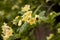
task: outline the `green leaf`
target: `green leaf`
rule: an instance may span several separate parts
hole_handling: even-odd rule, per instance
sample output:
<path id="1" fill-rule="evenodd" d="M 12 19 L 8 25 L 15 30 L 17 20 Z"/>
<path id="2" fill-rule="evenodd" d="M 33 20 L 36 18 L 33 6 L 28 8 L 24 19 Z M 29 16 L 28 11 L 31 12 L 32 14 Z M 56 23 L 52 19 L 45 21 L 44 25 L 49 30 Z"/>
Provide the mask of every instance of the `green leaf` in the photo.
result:
<path id="1" fill-rule="evenodd" d="M 28 24 L 29 23 L 24 23 L 20 29 L 20 32 L 18 33 L 22 33 L 26 28 Z"/>
<path id="2" fill-rule="evenodd" d="M 47 11 L 41 11 L 39 14 L 39 16 L 45 16 L 45 12 Z"/>
<path id="3" fill-rule="evenodd" d="M 24 23 L 20 29 L 19 34 L 21 35 L 19 36 L 23 38 L 27 36 L 28 36 L 31 31 L 32 31 L 33 27 L 34 26 L 29 25 L 29 23 Z"/>

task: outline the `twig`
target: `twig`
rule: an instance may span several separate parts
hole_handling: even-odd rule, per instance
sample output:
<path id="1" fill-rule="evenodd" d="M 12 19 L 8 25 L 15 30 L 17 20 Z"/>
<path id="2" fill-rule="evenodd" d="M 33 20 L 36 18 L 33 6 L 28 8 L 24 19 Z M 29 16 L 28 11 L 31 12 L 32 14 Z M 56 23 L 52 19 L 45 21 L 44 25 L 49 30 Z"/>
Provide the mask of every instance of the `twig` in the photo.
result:
<path id="1" fill-rule="evenodd" d="M 56 3 L 55 3 L 51 5 L 48 9 L 46 13 L 46 17 L 48 15 L 51 9 Z"/>

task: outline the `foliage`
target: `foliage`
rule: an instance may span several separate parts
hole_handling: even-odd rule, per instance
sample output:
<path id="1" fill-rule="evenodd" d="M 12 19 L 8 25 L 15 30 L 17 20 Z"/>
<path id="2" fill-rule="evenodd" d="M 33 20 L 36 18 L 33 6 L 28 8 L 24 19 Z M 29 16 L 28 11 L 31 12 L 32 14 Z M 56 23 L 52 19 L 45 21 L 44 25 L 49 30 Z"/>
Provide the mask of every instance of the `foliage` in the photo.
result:
<path id="1" fill-rule="evenodd" d="M 36 40 L 35 34 L 34 33 L 34 29 L 38 30 L 36 29 L 39 28 L 40 25 L 44 25 L 42 26 L 46 29 L 50 28 L 49 29 L 50 31 L 54 31 L 54 30 L 56 31 L 50 34 L 48 35 L 50 36 L 46 36 L 46 40 L 60 40 L 60 23 L 55 24 L 56 19 L 54 18 L 60 15 L 60 12 L 57 13 L 51 9 L 49 8 L 52 6 L 53 6 L 57 3 L 60 5 L 60 1 L 58 0 L 0 0 L 0 40 Z M 48 3 L 49 1 L 54 2 L 51 4 L 55 4 L 54 5 L 49 5 Z M 49 24 L 47 28 L 46 24 Z M 48 16 L 47 14 L 48 12 Z"/>

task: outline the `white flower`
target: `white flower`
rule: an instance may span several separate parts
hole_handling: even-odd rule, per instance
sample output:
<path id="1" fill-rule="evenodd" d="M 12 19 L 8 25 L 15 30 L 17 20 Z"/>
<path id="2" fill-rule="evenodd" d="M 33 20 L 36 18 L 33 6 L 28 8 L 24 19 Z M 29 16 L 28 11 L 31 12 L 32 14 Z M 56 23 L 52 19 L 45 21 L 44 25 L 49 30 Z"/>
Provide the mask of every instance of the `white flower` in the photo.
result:
<path id="1" fill-rule="evenodd" d="M 22 22 L 22 20 L 19 20 L 18 25 L 19 26 L 21 26 Z"/>

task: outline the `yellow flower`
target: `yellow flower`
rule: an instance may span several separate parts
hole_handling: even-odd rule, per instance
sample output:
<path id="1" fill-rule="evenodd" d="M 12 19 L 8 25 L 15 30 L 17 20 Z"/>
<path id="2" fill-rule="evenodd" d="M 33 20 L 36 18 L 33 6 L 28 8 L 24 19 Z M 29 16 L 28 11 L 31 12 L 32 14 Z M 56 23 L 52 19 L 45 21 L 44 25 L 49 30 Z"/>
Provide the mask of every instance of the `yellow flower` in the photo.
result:
<path id="1" fill-rule="evenodd" d="M 12 10 L 19 9 L 19 6 L 17 5 L 13 5 L 12 8 Z"/>
<path id="2" fill-rule="evenodd" d="M 28 17 L 26 16 L 24 17 L 23 17 L 22 21 L 26 22 L 28 19 Z"/>
<path id="3" fill-rule="evenodd" d="M 25 13 L 25 16 L 30 17 L 31 17 L 32 11 L 29 11 Z"/>
<path id="4" fill-rule="evenodd" d="M 26 22 L 26 20 L 27 22 L 30 17 L 31 19 L 31 15 L 32 11 L 30 11 L 26 12 L 23 16 L 23 19 L 22 20 Z"/>
<path id="5" fill-rule="evenodd" d="M 2 33 L 4 33 L 2 34 L 3 40 L 7 40 L 10 36 L 12 36 L 13 31 L 12 30 L 11 27 L 8 26 L 5 22 L 4 25 L 2 25 Z M 3 34 L 4 34 L 4 35 Z"/>
<path id="6" fill-rule="evenodd" d="M 8 27 L 6 23 L 5 22 L 3 26 L 2 24 L 2 28 L 3 32 L 1 33 L 5 33 L 6 31 L 9 27 L 9 25 Z"/>
<path id="7" fill-rule="evenodd" d="M 30 5 L 26 5 L 20 9 L 22 10 L 20 11 L 24 12 L 30 10 Z"/>
<path id="8" fill-rule="evenodd" d="M 47 36 L 47 40 L 50 40 L 54 35 L 55 34 L 50 34 L 48 38 Z"/>
<path id="9" fill-rule="evenodd" d="M 3 36 L 3 40 L 8 40 L 8 36 Z"/>
<path id="10" fill-rule="evenodd" d="M 14 26 L 15 25 L 17 24 L 17 23 L 15 19 L 13 21 Z"/>
<path id="11" fill-rule="evenodd" d="M 30 18 L 29 22 L 31 26 L 32 25 L 35 24 L 36 21 L 35 18 Z"/>
<path id="12" fill-rule="evenodd" d="M 8 37 L 12 36 L 12 31 L 9 30 L 6 34 Z"/>
<path id="13" fill-rule="evenodd" d="M 22 22 L 22 20 L 19 20 L 18 25 L 19 26 L 21 26 Z"/>

